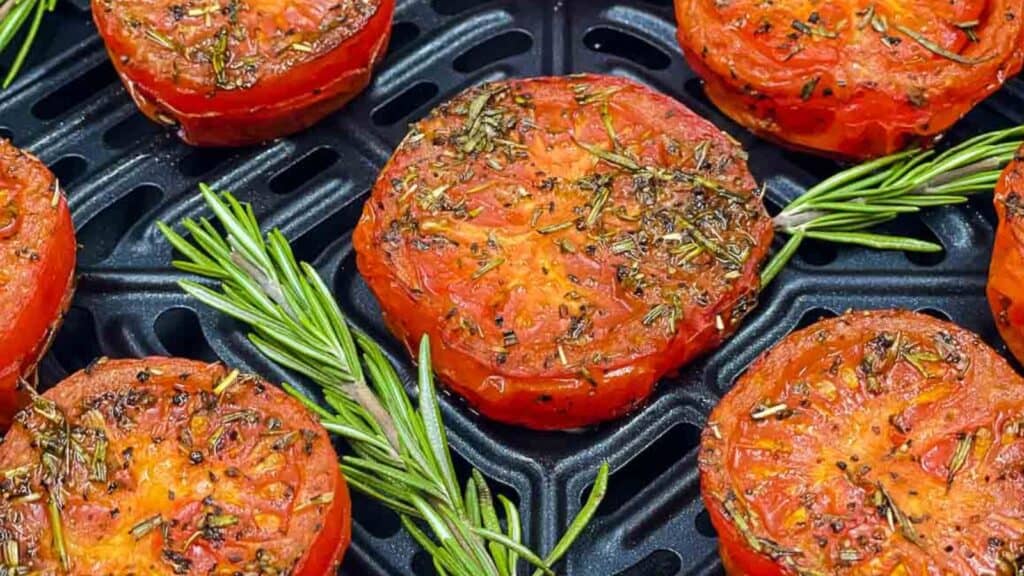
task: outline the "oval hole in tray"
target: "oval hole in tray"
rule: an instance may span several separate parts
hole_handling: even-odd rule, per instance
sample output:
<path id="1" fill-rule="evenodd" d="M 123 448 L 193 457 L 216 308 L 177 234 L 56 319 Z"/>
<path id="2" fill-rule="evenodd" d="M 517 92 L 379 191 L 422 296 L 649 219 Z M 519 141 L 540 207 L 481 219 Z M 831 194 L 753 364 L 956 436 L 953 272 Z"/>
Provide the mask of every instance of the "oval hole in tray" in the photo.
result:
<path id="1" fill-rule="evenodd" d="M 439 87 L 431 82 L 418 82 L 374 110 L 371 115 L 372 122 L 379 126 L 392 126 L 410 115 L 439 94 Z"/>
<path id="2" fill-rule="evenodd" d="M 270 190 L 276 194 L 287 194 L 293 192 L 335 164 L 340 156 L 333 148 L 322 146 L 314 149 L 272 176 L 269 184 Z"/>
<path id="3" fill-rule="evenodd" d="M 218 357 L 210 345 L 202 329 L 198 316 L 194 310 L 184 307 L 174 307 L 161 312 L 154 323 L 154 330 L 160 342 L 169 353 L 174 356 L 209 362 L 219 361 Z"/>
<path id="4" fill-rule="evenodd" d="M 433 0 L 431 4 L 434 10 L 440 14 L 448 16 L 456 14 L 491 3 L 494 0 Z"/>
<path id="5" fill-rule="evenodd" d="M 132 113 L 132 114 L 108 129 L 103 133 L 102 140 L 108 146 L 115 149 L 123 149 L 143 140 L 148 141 L 163 131 L 159 126 L 140 113 Z"/>
<path id="6" fill-rule="evenodd" d="M 674 426 L 633 458 L 624 466 L 612 473 L 607 494 L 596 512 L 598 516 L 608 515 L 632 500 L 644 488 L 653 483 L 686 455 L 698 447 L 700 440 L 700 429 L 691 423 L 681 423 Z M 589 487 L 580 497 L 580 503 L 584 503 L 589 493 Z"/>
<path id="7" fill-rule="evenodd" d="M 117 77 L 115 70 L 108 60 L 103 62 L 61 86 L 40 99 L 31 108 L 32 115 L 41 120 L 52 120 L 77 107 L 88 99 L 116 81 Z"/>
<path id="8" fill-rule="evenodd" d="M 130 228 L 163 199 L 163 190 L 152 184 L 143 184 L 135 188 L 100 212 L 82 226 L 78 233 L 78 242 L 80 244 L 79 261 L 86 264 L 94 264 L 107 258 Z"/>
<path id="9" fill-rule="evenodd" d="M 62 188 L 66 189 L 66 185 L 71 183 L 84 174 L 88 167 L 88 161 L 83 157 L 76 154 L 70 154 L 60 158 L 50 166 L 51 170 L 59 180 Z"/>
<path id="10" fill-rule="evenodd" d="M 608 54 L 629 60 L 651 70 L 663 70 L 669 67 L 671 60 L 669 56 L 659 48 L 638 36 L 614 28 L 603 26 L 598 26 L 588 31 L 583 37 L 583 44 L 592 51 Z"/>
<path id="11" fill-rule="evenodd" d="M 528 52 L 533 46 L 533 37 L 527 32 L 520 30 L 511 30 L 485 40 L 461 53 L 453 62 L 453 68 L 460 73 L 471 73 L 495 62 Z"/>
<path id="12" fill-rule="evenodd" d="M 682 562 L 678 554 L 672 551 L 663 549 L 655 551 L 636 564 L 625 570 L 618 573 L 614 576 L 676 576 L 682 568 Z"/>
<path id="13" fill-rule="evenodd" d="M 65 315 L 62 327 L 55 339 L 51 352 L 63 369 L 69 374 L 84 368 L 101 355 L 96 323 L 93 315 L 88 309 L 77 306 L 72 306 Z"/>
<path id="14" fill-rule="evenodd" d="M 398 52 L 413 42 L 419 36 L 421 31 L 418 25 L 413 22 L 404 21 L 406 22 L 396 22 L 393 26 L 388 48 L 388 56 Z"/>

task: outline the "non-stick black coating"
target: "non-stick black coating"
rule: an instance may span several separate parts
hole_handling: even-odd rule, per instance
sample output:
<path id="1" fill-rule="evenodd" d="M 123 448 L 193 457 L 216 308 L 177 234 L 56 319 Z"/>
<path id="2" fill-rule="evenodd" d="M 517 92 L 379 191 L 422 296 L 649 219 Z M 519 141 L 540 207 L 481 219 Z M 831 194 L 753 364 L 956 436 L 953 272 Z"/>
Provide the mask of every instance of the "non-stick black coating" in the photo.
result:
<path id="1" fill-rule="evenodd" d="M 408 124 L 443 100 L 480 81 L 506 77 L 593 72 L 626 75 L 672 95 L 735 136 L 749 150 L 751 169 L 767 187 L 772 211 L 837 168 L 837 164 L 790 152 L 752 137 L 712 108 L 673 39 L 675 26 L 670 0 L 479 1 L 467 0 L 399 1 L 390 53 L 371 88 L 347 108 L 305 133 L 263 147 L 239 150 L 196 150 L 139 115 L 118 81 L 90 19 L 86 0 L 69 0 L 44 25 L 35 55 L 15 86 L 0 96 L 0 132 L 50 163 L 68 192 L 81 245 L 78 290 L 72 310 L 41 372 L 49 385 L 101 354 L 113 357 L 167 354 L 222 360 L 282 380 L 296 380 L 261 358 L 245 340 L 240 325 L 199 306 L 175 288 L 182 275 L 169 267 L 171 252 L 152 224 L 205 213 L 195 188 L 203 180 L 253 202 L 264 225 L 281 227 L 304 259 L 315 261 L 353 321 L 381 338 L 408 375 L 409 361 L 381 325 L 377 305 L 356 273 L 349 238 L 367 191 Z M 995 217 L 985 196 L 965 207 L 939 210 L 902 220 L 892 228 L 943 243 L 944 255 L 922 257 L 809 244 L 765 294 L 738 334 L 718 352 L 662 383 L 648 407 L 631 417 L 592 431 L 566 434 L 528 432 L 483 421 L 452 399 L 442 406 L 462 470 L 472 461 L 520 504 L 530 545 L 546 552 L 577 509 L 599 463 L 608 459 L 615 469 L 608 498 L 594 522 L 569 555 L 563 574 L 570 576 L 659 576 L 721 574 L 713 532 L 700 502 L 696 458 L 700 428 L 712 406 L 756 355 L 794 328 L 850 308 L 904 307 L 923 310 L 962 323 L 1002 350 L 985 302 L 984 287 Z M 432 575 L 429 560 L 400 529 L 396 516 L 362 497 L 355 498 L 355 541 L 342 573 L 351 576 Z M 949 136 L 953 139 L 1023 121 L 1022 82 L 1015 81 L 982 105 Z"/>

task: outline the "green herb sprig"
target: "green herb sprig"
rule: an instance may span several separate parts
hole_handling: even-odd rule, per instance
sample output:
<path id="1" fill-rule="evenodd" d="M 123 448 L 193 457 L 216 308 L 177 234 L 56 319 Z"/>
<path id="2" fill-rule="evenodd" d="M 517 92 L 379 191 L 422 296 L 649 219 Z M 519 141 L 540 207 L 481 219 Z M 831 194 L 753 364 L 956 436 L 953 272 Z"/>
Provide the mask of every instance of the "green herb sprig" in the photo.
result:
<path id="1" fill-rule="evenodd" d="M 789 237 L 782 249 L 776 253 L 761 273 L 762 288 L 767 286 L 790 260 L 806 238 L 836 243 L 860 245 L 876 249 L 918 252 L 937 252 L 943 249 L 938 244 L 907 237 L 875 233 L 866 231 L 903 214 L 919 212 L 922 208 L 965 203 L 969 195 L 993 190 L 1006 164 L 1014 158 L 1024 139 L 1024 125 L 977 136 L 940 153 L 934 150 L 911 150 L 894 154 L 844 170 L 816 185 L 785 207 L 774 219 L 776 232 Z"/>
<path id="2" fill-rule="evenodd" d="M 347 440 L 354 454 L 342 457 L 342 469 L 353 487 L 399 512 L 404 527 L 432 557 L 435 568 L 441 576 L 517 576 L 521 558 L 535 567 L 534 576 L 554 575 L 554 567 L 591 520 L 606 491 L 609 471 L 606 463 L 600 468 L 589 498 L 554 549 L 542 558 L 523 544 L 519 510 L 508 498 L 493 493 L 483 475 L 475 469 L 463 487 L 456 476 L 434 384 L 428 339 L 421 341 L 418 366 L 418 406 L 414 408 L 395 370 L 376 341 L 350 327 L 332 295 L 311 265 L 297 262 L 284 235 L 276 229 L 263 236 L 251 206 L 238 202 L 229 192 L 219 195 L 203 184 L 200 193 L 226 231 L 222 236 L 207 219 L 185 219 L 181 225 L 191 236 L 191 242 L 161 222 L 158 228 L 185 259 L 174 261 L 176 268 L 220 281 L 220 292 L 189 280 L 180 281 L 181 288 L 204 303 L 251 326 L 250 341 L 271 360 L 311 379 L 322 388 L 326 409 L 290 386 L 285 388 L 319 416 L 325 428 Z"/>
<path id="3" fill-rule="evenodd" d="M 11 84 L 20 71 L 36 37 L 45 13 L 54 11 L 56 4 L 56 0 L 1 0 L 0 5 L 0 54 L 4 53 L 24 27 L 28 26 L 20 47 L 4 79 L 2 86 L 5 90 Z"/>

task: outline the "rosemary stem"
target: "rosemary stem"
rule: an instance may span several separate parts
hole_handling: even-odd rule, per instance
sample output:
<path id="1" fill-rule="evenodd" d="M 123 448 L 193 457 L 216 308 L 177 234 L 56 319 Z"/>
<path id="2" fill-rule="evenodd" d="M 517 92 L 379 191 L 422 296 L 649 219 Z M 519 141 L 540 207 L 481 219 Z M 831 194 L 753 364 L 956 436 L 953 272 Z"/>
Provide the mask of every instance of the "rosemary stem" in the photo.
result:
<path id="1" fill-rule="evenodd" d="M 963 204 L 968 195 L 991 190 L 999 180 L 1002 168 L 1019 153 L 1024 126 L 1017 126 L 976 136 L 943 152 L 911 150 L 890 155 L 840 172 L 816 185 L 786 206 L 773 220 L 775 231 L 790 238 L 770 260 L 761 274 L 762 287 L 767 286 L 793 256 L 803 241 L 808 238 L 842 244 L 852 244 L 882 250 L 900 250 L 914 252 L 933 252 L 942 250 L 940 245 L 911 238 L 868 232 L 870 228 L 894 219 L 901 214 L 918 212 L 925 207 Z"/>

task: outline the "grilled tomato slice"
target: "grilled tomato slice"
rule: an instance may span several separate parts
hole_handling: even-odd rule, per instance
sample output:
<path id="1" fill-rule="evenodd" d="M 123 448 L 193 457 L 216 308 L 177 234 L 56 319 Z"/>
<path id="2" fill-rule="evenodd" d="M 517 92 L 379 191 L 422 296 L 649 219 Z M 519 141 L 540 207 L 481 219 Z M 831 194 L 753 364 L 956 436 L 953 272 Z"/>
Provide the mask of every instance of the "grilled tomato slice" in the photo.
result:
<path id="1" fill-rule="evenodd" d="M 912 143 L 928 144 L 1020 69 L 1024 52 L 1024 4 L 1019 0 L 911 0 L 893 1 L 855 0 L 819 3 L 802 0 L 732 0 L 675 0 L 679 41 L 692 68 L 704 79 L 707 96 L 726 114 L 755 133 L 800 148 L 848 158 L 864 158 L 892 153 Z"/>
<path id="2" fill-rule="evenodd" d="M 72 298 L 76 252 L 74 231 L 67 203 L 53 174 L 36 158 L 16 148 L 7 140 L 0 140 L 0 429 L 6 430 L 14 414 L 27 398 L 19 390 L 19 383 L 28 378 L 53 337 Z"/>
<path id="3" fill-rule="evenodd" d="M 412 352 L 425 333 L 435 345 L 434 366 L 444 382 L 488 418 L 538 429 L 575 428 L 618 417 L 644 402 L 658 379 L 716 346 L 731 333 L 756 302 L 759 269 L 772 239 L 772 227 L 738 144 L 676 101 L 626 79 L 596 76 L 499 81 L 471 89 L 444 104 L 414 126 L 385 167 L 368 200 L 354 236 L 358 268 L 380 302 L 389 328 Z"/>
<path id="4" fill-rule="evenodd" d="M 220 365 L 179 359 L 151 358 L 136 360 L 100 360 L 30 402 L 0 446 L 2 558 L 11 574 L 130 575 L 290 574 L 294 576 L 325 576 L 338 566 L 350 539 L 350 505 L 347 488 L 329 439 L 314 417 L 285 393 L 255 377 L 229 373 Z"/>
<path id="5" fill-rule="evenodd" d="M 390 33 L 395 0 L 313 0 L 302 2 L 275 0 L 92 0 L 92 14 L 112 61 L 132 98 L 144 114 L 160 124 L 176 126 L 181 139 L 198 146 L 238 146 L 254 144 L 303 130 L 343 105 L 368 86 L 374 65 L 383 57 Z"/>
<path id="6" fill-rule="evenodd" d="M 848 575 L 852 576 L 1017 575 L 1024 564 L 1024 382 L 997 353 L 968 331 L 926 315 L 903 311 L 854 312 L 795 332 L 757 360 L 712 413 L 703 437 L 699 462 L 705 503 L 720 537 L 721 553 L 730 576 Z"/>
<path id="7" fill-rule="evenodd" d="M 995 207 L 999 219 L 992 259 L 988 287 L 988 297 L 999 331 L 1011 351 L 1020 361 L 1024 363 L 1024 156 L 1024 148 L 1004 172 L 995 192 Z"/>

